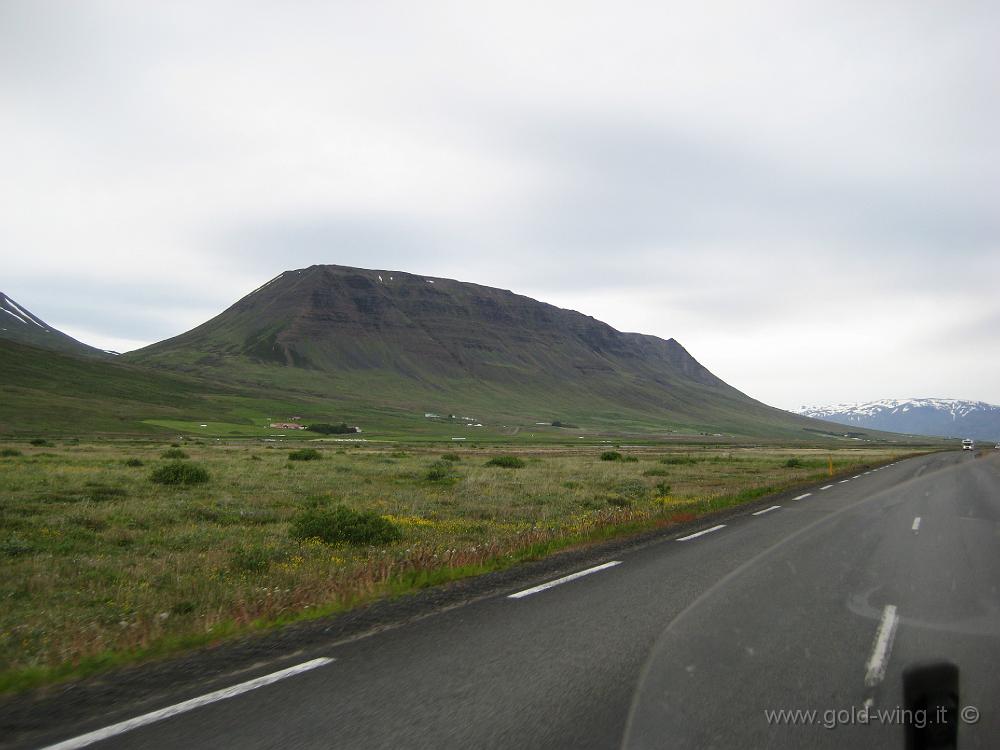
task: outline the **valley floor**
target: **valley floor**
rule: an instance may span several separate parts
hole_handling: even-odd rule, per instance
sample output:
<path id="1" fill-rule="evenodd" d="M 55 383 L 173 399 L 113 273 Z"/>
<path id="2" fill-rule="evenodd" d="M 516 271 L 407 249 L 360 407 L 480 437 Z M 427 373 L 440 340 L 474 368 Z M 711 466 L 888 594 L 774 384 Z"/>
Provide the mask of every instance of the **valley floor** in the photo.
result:
<path id="1" fill-rule="evenodd" d="M 377 598 L 534 559 L 559 549 L 658 526 L 668 526 L 838 473 L 892 461 L 913 448 L 817 448 L 542 446 L 529 448 L 372 446 L 314 443 L 317 453 L 293 456 L 287 448 L 255 442 L 203 443 L 192 441 L 173 447 L 159 441 L 7 443 L 0 450 L 0 601 L 0 690 L 17 690 L 295 620 L 334 613 Z M 373 544 L 348 544 L 328 535 L 338 505 L 364 513 L 359 528 L 374 529 Z M 208 481 L 189 485 L 157 484 L 151 476 L 166 466 L 201 467 Z"/>

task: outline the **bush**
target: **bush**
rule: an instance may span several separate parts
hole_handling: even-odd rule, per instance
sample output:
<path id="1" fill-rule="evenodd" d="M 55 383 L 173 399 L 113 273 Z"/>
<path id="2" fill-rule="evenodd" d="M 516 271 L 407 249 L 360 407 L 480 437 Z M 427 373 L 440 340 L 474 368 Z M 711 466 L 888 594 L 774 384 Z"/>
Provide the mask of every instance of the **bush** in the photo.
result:
<path id="1" fill-rule="evenodd" d="M 605 461 L 619 461 L 623 460 L 622 454 L 616 451 L 605 451 L 600 454 L 600 460 Z"/>
<path id="2" fill-rule="evenodd" d="M 151 473 L 150 480 L 155 483 L 169 485 L 190 485 L 204 483 L 209 480 L 208 472 L 198 465 L 181 461 L 175 461 L 159 467 Z"/>
<path id="3" fill-rule="evenodd" d="M 523 460 L 515 456 L 505 455 L 501 455 L 492 458 L 486 462 L 485 466 L 494 466 L 506 468 L 523 468 L 526 464 Z"/>
<path id="4" fill-rule="evenodd" d="M 371 511 L 355 511 L 343 505 L 338 505 L 332 508 L 314 508 L 301 512 L 293 520 L 290 533 L 294 538 L 301 539 L 316 538 L 328 544 L 346 543 L 353 545 L 371 545 L 392 543 L 402 538 L 402 531 L 390 521 Z"/>
<path id="5" fill-rule="evenodd" d="M 5 448 L 0 451 L 0 457 L 10 457 L 21 456 L 22 454 L 20 450 L 12 448 Z"/>
<path id="6" fill-rule="evenodd" d="M 30 554 L 34 551 L 34 547 L 28 542 L 17 537 L 10 537 L 0 542 L 0 555 L 7 557 L 15 557 Z"/>
<path id="7" fill-rule="evenodd" d="M 802 466 L 801 460 L 797 458 L 791 458 L 786 461 L 785 466 L 789 468 L 794 468 Z"/>
<path id="8" fill-rule="evenodd" d="M 81 514 L 77 515 L 71 516 L 66 519 L 71 523 L 92 532 L 97 532 L 106 530 L 109 526 L 108 521 L 97 517 Z"/>
<path id="9" fill-rule="evenodd" d="M 190 456 L 182 450 L 178 448 L 170 448 L 164 452 L 161 456 L 162 458 L 171 459 L 186 459 Z"/>
<path id="10" fill-rule="evenodd" d="M 699 462 L 699 460 L 693 457 L 687 456 L 668 456 L 659 460 L 659 463 L 669 465 L 682 465 L 695 464 Z"/>
<path id="11" fill-rule="evenodd" d="M 458 462 L 462 460 L 459 455 L 455 453 L 446 453 L 441 456 L 441 461 Z"/>
<path id="12" fill-rule="evenodd" d="M 334 425 L 335 424 L 320 423 L 307 426 L 307 430 L 323 434 L 352 434 L 358 431 L 357 427 L 349 426 L 344 422 Z"/>
<path id="13" fill-rule="evenodd" d="M 320 452 L 315 449 L 308 448 L 291 451 L 288 456 L 288 460 L 293 461 L 306 461 L 317 460 L 321 458 Z"/>
<path id="14" fill-rule="evenodd" d="M 643 499 L 649 494 L 649 488 L 641 480 L 632 479 L 620 483 L 614 487 L 615 493 L 632 499 L 639 500 Z"/>
<path id="15" fill-rule="evenodd" d="M 30 445 L 34 446 L 45 447 L 54 447 L 54 444 L 47 440 L 42 438 L 36 438 L 29 441 Z"/>
<path id="16" fill-rule="evenodd" d="M 607 504 L 616 507 L 623 508 L 630 507 L 632 503 L 631 499 L 616 493 L 607 493 L 604 497 Z"/>
<path id="17" fill-rule="evenodd" d="M 84 494 L 88 500 L 95 502 L 117 498 L 123 498 L 127 496 L 127 491 L 120 487 L 111 486 L 100 483 L 91 483 L 85 484 Z"/>
<path id="18" fill-rule="evenodd" d="M 453 470 L 449 463 L 442 461 L 437 461 L 430 466 L 425 474 L 425 479 L 429 481 L 440 481 L 448 479 L 453 476 Z"/>
<path id="19" fill-rule="evenodd" d="M 255 545 L 238 547 L 231 552 L 229 563 L 231 569 L 237 572 L 252 573 L 261 573 L 267 570 L 271 563 L 274 556 L 271 550 Z"/>
<path id="20" fill-rule="evenodd" d="M 123 464 L 128 467 L 140 467 L 144 465 L 143 461 L 135 457 L 127 459 Z"/>

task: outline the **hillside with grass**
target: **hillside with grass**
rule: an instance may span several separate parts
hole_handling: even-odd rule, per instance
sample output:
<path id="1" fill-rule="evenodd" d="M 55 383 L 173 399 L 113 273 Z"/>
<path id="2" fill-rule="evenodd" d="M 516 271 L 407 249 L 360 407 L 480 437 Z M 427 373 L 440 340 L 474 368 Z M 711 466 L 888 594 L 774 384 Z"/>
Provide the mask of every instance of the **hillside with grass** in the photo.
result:
<path id="1" fill-rule="evenodd" d="M 297 403 L 191 377 L 132 365 L 115 358 L 81 357 L 0 339 L 0 434 L 66 435 L 173 432 L 172 421 L 183 423 L 214 421 L 220 423 L 251 426 L 254 415 L 272 410 L 288 411 Z"/>
<path id="2" fill-rule="evenodd" d="M 674 340 L 619 331 L 591 317 L 502 290 L 454 280 L 338 266 L 315 266 L 282 273 L 208 322 L 184 334 L 125 355 L 127 362 L 209 378 L 248 388 L 308 393 L 319 399 L 334 399 L 346 409 L 382 408 L 413 414 L 462 414 L 499 427 L 566 422 L 593 430 L 690 435 L 719 433 L 756 437 L 809 438 L 842 432 L 831 425 L 776 409 L 754 400 L 717 378 Z"/>

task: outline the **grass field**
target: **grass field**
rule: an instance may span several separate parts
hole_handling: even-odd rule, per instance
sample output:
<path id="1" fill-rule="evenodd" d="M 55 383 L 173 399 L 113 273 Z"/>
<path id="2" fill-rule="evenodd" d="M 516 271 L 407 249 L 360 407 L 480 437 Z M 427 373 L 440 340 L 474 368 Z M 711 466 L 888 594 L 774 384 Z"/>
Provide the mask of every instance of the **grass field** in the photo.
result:
<path id="1" fill-rule="evenodd" d="M 93 442 L 54 439 L 44 446 L 12 441 L 0 446 L 0 690 L 15 690 L 218 639 L 229 634 L 337 611 L 370 599 L 505 566 L 568 546 L 630 531 L 689 520 L 706 513 L 826 476 L 831 459 L 836 472 L 885 461 L 914 449 L 861 447 L 836 450 L 809 448 L 547 446 L 497 447 L 315 443 L 318 460 L 288 460 L 293 447 L 259 442 L 183 441 L 178 458 L 164 458 L 170 443 L 138 440 Z M 339 504 L 385 518 L 400 535 L 399 540 L 374 545 L 328 544 L 314 537 L 293 535 L 304 517 L 322 513 Z M 209 481 L 189 486 L 160 485 L 150 480 L 154 470 L 176 460 L 206 468 Z M 490 458 L 515 451 L 522 468 L 486 465 Z M 602 461 L 600 452 L 615 449 L 621 458 Z"/>

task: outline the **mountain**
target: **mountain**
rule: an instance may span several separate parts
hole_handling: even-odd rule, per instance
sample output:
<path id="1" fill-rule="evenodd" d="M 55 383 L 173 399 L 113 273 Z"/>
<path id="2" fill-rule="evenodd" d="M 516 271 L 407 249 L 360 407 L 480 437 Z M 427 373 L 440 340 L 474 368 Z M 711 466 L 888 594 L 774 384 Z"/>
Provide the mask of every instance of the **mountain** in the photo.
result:
<path id="1" fill-rule="evenodd" d="M 82 356 L 105 358 L 113 355 L 82 343 L 49 325 L 25 308 L 0 291 L 0 338 L 50 350 Z"/>
<path id="2" fill-rule="evenodd" d="M 979 401 L 968 401 L 949 399 L 922 398 L 918 399 L 890 399 L 857 404 L 845 404 L 821 407 L 804 407 L 798 412 L 803 415 L 847 425 L 908 434 L 961 438 L 969 437 L 992 441 L 1000 439 L 1000 407 Z"/>
<path id="3" fill-rule="evenodd" d="M 699 363 L 675 340 L 618 331 L 594 318 L 506 291 L 475 284 L 398 272 L 325 265 L 284 272 L 243 298 L 216 317 L 184 334 L 124 355 L 127 362 L 191 373 L 235 385 L 298 392 L 333 403 L 402 409 L 410 413 L 472 414 L 504 425 L 561 421 L 592 427 L 693 434 L 709 433 L 810 438 L 840 431 L 830 425 L 767 406 L 730 387 Z"/>

